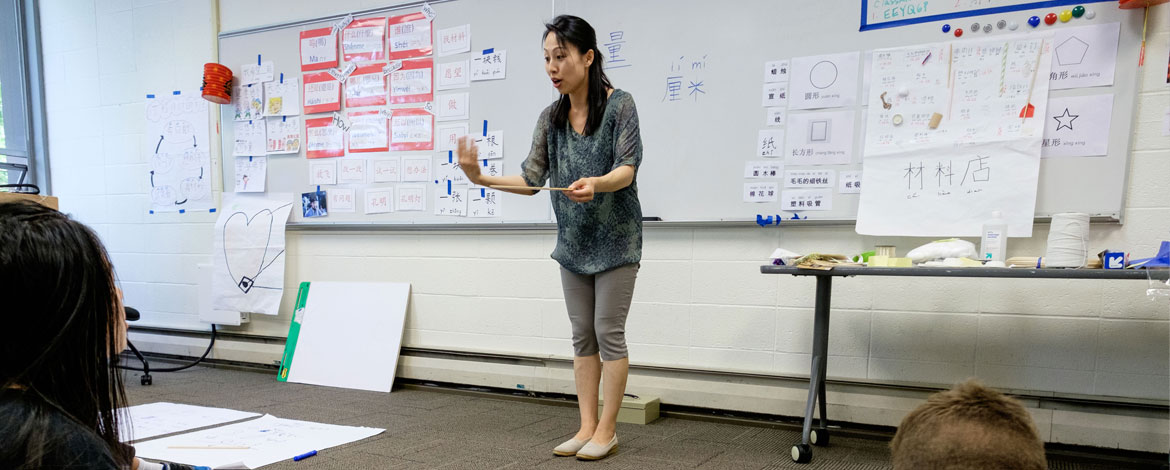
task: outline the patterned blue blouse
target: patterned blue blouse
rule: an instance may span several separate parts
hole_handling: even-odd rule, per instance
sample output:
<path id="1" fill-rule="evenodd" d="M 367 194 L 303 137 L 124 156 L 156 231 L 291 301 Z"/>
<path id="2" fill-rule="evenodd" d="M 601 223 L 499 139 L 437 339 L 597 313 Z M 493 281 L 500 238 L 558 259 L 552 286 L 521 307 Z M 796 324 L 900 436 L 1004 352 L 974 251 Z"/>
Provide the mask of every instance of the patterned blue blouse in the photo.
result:
<path id="1" fill-rule="evenodd" d="M 560 191 L 550 191 L 553 209 L 558 223 L 558 240 L 551 257 L 571 272 L 587 275 L 595 274 L 620 266 L 640 261 L 642 244 L 642 216 L 637 190 L 636 173 L 642 159 L 642 145 L 636 108 L 632 96 L 621 90 L 614 90 L 608 99 L 600 125 L 591 136 L 580 135 L 567 121 L 563 128 L 553 128 L 551 117 L 555 102 L 542 112 L 535 128 L 530 154 L 522 165 L 522 176 L 529 186 L 542 186 L 548 179 L 553 187 L 567 187 L 580 178 L 602 176 L 623 165 L 632 165 L 635 170 L 635 179 L 629 186 L 612 193 L 596 193 L 592 202 L 575 203 Z"/>

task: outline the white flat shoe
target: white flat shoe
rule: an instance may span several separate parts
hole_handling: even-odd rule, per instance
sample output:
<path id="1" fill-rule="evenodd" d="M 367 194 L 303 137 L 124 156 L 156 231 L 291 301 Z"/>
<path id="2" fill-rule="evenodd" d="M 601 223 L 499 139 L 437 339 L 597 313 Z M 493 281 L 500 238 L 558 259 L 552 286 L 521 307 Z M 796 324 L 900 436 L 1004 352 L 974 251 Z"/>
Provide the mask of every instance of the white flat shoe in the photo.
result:
<path id="1" fill-rule="evenodd" d="M 584 447 L 577 451 L 576 456 L 579 460 L 599 460 L 608 456 L 617 450 L 618 439 L 616 433 L 609 443 L 605 445 L 599 445 L 592 442 L 587 443 Z"/>
<path id="2" fill-rule="evenodd" d="M 589 441 L 588 439 L 584 440 L 580 440 L 570 439 L 555 447 L 553 453 L 558 456 L 567 457 L 576 455 L 578 451 L 582 449 Z"/>

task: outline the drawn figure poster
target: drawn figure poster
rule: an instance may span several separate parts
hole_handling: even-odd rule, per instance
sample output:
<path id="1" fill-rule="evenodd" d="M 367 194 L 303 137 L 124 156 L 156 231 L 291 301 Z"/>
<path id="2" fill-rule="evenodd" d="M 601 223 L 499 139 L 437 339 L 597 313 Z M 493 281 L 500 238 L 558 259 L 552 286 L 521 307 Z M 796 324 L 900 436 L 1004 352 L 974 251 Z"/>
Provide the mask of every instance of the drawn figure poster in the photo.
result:
<path id="1" fill-rule="evenodd" d="M 300 94 L 299 77 L 282 77 L 280 81 L 267 82 L 263 84 L 264 94 L 264 116 L 293 116 L 301 114 L 300 105 Z"/>
<path id="2" fill-rule="evenodd" d="M 958 43 L 937 43 L 874 51 L 863 170 L 867 183 L 860 197 L 856 230 L 859 234 L 893 236 L 976 236 L 992 211 L 1001 211 L 1008 223 L 1008 237 L 1031 237 L 1045 124 L 1055 115 L 1048 106 L 1049 74 L 1053 41 L 1051 33 L 1009 36 Z M 898 93 L 904 86 L 912 90 L 907 94 Z"/>
<path id="3" fill-rule="evenodd" d="M 202 99 L 198 93 L 177 93 L 160 94 L 148 99 L 145 107 L 146 121 L 143 148 L 150 161 L 149 177 L 151 201 L 151 210 L 161 212 L 208 210 L 215 207 L 211 186 L 212 180 L 208 124 L 209 115 L 208 102 Z"/>
<path id="4" fill-rule="evenodd" d="M 233 88 L 234 93 L 233 106 L 235 121 L 243 121 L 259 119 L 263 117 L 264 106 L 263 101 L 263 88 L 260 86 L 246 85 L 244 86 L 237 86 Z"/>
<path id="5" fill-rule="evenodd" d="M 294 205 L 292 194 L 249 195 L 245 194 L 225 194 L 223 206 L 215 225 L 213 255 L 213 308 L 221 310 L 277 315 L 284 286 L 285 258 L 285 226 Z"/>

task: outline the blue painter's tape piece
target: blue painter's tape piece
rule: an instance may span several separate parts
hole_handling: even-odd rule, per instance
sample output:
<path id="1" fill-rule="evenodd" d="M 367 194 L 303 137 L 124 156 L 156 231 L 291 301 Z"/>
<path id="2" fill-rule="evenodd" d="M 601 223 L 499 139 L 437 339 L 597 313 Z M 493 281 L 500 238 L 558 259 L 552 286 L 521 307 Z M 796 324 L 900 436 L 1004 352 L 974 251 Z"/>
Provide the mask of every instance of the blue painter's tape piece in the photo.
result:
<path id="1" fill-rule="evenodd" d="M 279 79 L 281 84 L 283 84 L 283 73 L 280 73 L 280 77 Z"/>
<path id="2" fill-rule="evenodd" d="M 185 213 L 185 209 L 180 209 L 179 212 L 181 214 Z"/>
<path id="3" fill-rule="evenodd" d="M 450 195 L 452 191 L 452 183 L 449 179 L 447 182 L 447 194 Z"/>
<path id="4" fill-rule="evenodd" d="M 173 95 L 180 95 L 181 93 L 180 91 L 176 90 L 177 91 L 173 91 Z"/>
<path id="5" fill-rule="evenodd" d="M 257 59 L 257 65 L 260 66 L 262 65 L 261 59 L 261 55 L 258 54 Z"/>
<path id="6" fill-rule="evenodd" d="M 483 52 L 484 55 L 493 53 L 494 52 L 494 48 L 487 48 L 489 49 L 484 49 Z"/>
<path id="7" fill-rule="evenodd" d="M 249 125 L 253 125 L 253 121 L 251 120 L 249 120 Z"/>
<path id="8" fill-rule="evenodd" d="M 251 156 L 249 156 L 249 162 L 252 162 L 253 161 L 253 157 Z"/>
<path id="9" fill-rule="evenodd" d="M 202 86 L 198 89 L 201 91 L 203 91 L 204 87 Z"/>
<path id="10" fill-rule="evenodd" d="M 865 31 L 904 26 L 928 22 L 951 20 L 958 18 L 998 14 L 1024 10 L 1049 8 L 1063 6 L 1090 3 L 1098 3 L 1112 0 L 1048 0 L 996 7 L 961 11 L 952 13 L 932 15 L 887 22 L 872 24 L 867 23 L 868 15 L 868 1 L 861 1 L 861 26 L 859 31 Z"/>
<path id="11" fill-rule="evenodd" d="M 488 166 L 488 161 L 489 160 L 485 159 L 481 162 L 483 162 L 483 166 L 486 167 Z"/>
<path id="12" fill-rule="evenodd" d="M 792 218 L 789 220 L 802 220 L 799 216 L 799 215 L 794 213 Z"/>
<path id="13" fill-rule="evenodd" d="M 316 192 L 320 192 L 321 190 L 320 191 L 320 187 L 318 184 L 317 187 Z"/>
<path id="14" fill-rule="evenodd" d="M 154 211 L 153 210 L 149 210 L 149 214 L 154 214 Z"/>
<path id="15" fill-rule="evenodd" d="M 282 122 L 286 122 L 287 118 L 287 116 L 282 116 Z"/>
<path id="16" fill-rule="evenodd" d="M 448 151 L 448 161 L 449 163 L 453 163 L 453 151 Z"/>
<path id="17" fill-rule="evenodd" d="M 210 207 L 209 212 L 212 213 L 216 212 L 216 209 L 215 208 L 211 208 Z"/>
<path id="18" fill-rule="evenodd" d="M 151 99 L 155 98 L 155 96 L 154 94 L 148 94 L 145 96 L 149 99 Z"/>
<path id="19" fill-rule="evenodd" d="M 481 189 L 481 197 L 486 197 L 486 189 L 482 188 Z"/>
<path id="20" fill-rule="evenodd" d="M 764 227 L 773 223 L 773 217 L 769 216 L 765 219 L 761 214 L 757 214 L 756 222 L 759 226 Z"/>
<path id="21" fill-rule="evenodd" d="M 483 136 L 486 137 L 488 130 L 488 124 L 487 120 L 484 120 L 483 129 Z"/>

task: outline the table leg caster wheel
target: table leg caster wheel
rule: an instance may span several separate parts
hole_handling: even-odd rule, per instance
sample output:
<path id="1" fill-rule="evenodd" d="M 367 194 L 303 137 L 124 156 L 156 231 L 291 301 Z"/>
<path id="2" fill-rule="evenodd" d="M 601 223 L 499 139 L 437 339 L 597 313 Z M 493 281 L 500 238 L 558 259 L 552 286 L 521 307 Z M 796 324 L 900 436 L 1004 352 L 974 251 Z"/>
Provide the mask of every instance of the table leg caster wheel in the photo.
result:
<path id="1" fill-rule="evenodd" d="M 141 376 L 140 381 L 142 386 L 148 386 L 152 385 L 152 377 L 149 375 L 143 375 L 145 376 Z"/>
<path id="2" fill-rule="evenodd" d="M 794 462 L 799 463 L 807 463 L 811 461 L 812 455 L 812 451 L 811 447 L 805 444 L 796 444 L 791 449 L 791 457 Z"/>
<path id="3" fill-rule="evenodd" d="M 829 431 L 825 428 L 821 428 L 817 429 L 812 429 L 810 432 L 810 443 L 815 446 L 827 446 L 830 441 L 830 436 Z"/>

